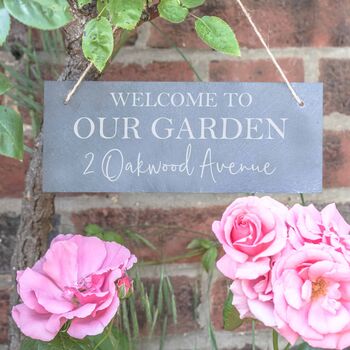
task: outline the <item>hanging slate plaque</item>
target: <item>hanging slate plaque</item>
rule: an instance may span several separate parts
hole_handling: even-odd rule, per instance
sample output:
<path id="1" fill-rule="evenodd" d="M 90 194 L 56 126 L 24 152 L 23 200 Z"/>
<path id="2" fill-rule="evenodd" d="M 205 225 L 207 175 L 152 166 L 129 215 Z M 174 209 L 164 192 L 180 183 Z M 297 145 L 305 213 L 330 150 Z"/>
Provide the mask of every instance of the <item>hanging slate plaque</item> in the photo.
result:
<path id="1" fill-rule="evenodd" d="M 292 85 L 305 103 L 304 108 L 298 105 L 284 83 L 240 83 L 84 82 L 67 106 L 63 102 L 74 82 L 45 82 L 44 140 L 44 190 L 52 192 L 208 192 L 219 193 L 242 192 L 318 192 L 322 190 L 322 121 L 323 89 L 322 84 L 296 83 Z"/>

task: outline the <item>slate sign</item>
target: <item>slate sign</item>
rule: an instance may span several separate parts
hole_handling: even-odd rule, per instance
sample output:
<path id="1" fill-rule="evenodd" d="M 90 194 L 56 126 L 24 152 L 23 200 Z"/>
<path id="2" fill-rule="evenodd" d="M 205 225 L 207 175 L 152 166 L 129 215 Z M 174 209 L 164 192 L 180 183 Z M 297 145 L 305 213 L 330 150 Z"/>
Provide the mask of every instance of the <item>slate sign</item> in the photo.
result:
<path id="1" fill-rule="evenodd" d="M 241 192 L 318 192 L 322 190 L 322 114 L 323 84 L 294 83 L 294 89 L 305 102 L 304 108 L 298 105 L 284 83 L 223 83 L 127 82 L 84 82 L 68 104 L 64 105 L 63 101 L 74 82 L 45 82 L 44 143 L 44 190 L 51 192 L 204 192 L 220 193 Z"/>

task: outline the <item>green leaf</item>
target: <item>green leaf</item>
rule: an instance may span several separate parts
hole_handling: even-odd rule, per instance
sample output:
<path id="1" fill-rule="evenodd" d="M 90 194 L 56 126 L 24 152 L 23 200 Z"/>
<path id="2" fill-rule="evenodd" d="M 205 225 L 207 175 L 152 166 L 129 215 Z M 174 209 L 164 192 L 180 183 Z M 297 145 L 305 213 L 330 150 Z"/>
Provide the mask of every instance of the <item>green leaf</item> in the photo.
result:
<path id="1" fill-rule="evenodd" d="M 66 0 L 23 0 L 19 1 L 9 0 L 4 0 L 5 6 L 11 15 L 19 21 L 28 26 L 44 30 L 50 30 L 59 28 L 67 24 L 72 20 L 72 16 L 69 10 L 69 6 Z"/>
<path id="2" fill-rule="evenodd" d="M 213 270 L 216 260 L 218 253 L 217 248 L 215 247 L 210 247 L 203 256 L 202 259 L 202 264 L 204 268 L 208 273 Z"/>
<path id="3" fill-rule="evenodd" d="M 124 29 L 131 30 L 135 28 L 140 20 L 145 4 L 144 0 L 111 0 L 109 4 L 109 8 L 112 24 Z"/>
<path id="4" fill-rule="evenodd" d="M 102 16 L 107 17 L 108 15 L 108 4 L 107 0 L 97 0 L 97 11 L 99 16 Z"/>
<path id="5" fill-rule="evenodd" d="M 90 3 L 91 3 L 92 0 L 78 0 L 78 7 L 81 8 L 86 5 Z"/>
<path id="6" fill-rule="evenodd" d="M 4 74 L 0 72 L 0 95 L 1 95 L 8 91 L 12 86 L 10 81 Z"/>
<path id="7" fill-rule="evenodd" d="M 206 239 L 201 239 L 195 238 L 197 239 L 193 239 L 187 246 L 187 249 L 200 249 L 198 248 L 208 249 L 215 246 L 215 244 L 213 241 Z"/>
<path id="8" fill-rule="evenodd" d="M 65 349 L 74 350 L 93 350 L 91 339 L 87 338 L 80 340 L 70 337 L 67 333 L 61 332 L 56 336 L 56 338 L 49 342 L 45 342 L 28 338 L 24 339 L 21 344 L 20 350 L 61 350 Z"/>
<path id="9" fill-rule="evenodd" d="M 114 242 L 119 244 L 123 244 L 124 242 L 124 240 L 122 236 L 113 231 L 107 231 L 103 233 L 103 238 L 105 241 Z"/>
<path id="10" fill-rule="evenodd" d="M 179 0 L 162 0 L 158 6 L 158 8 L 160 16 L 170 22 L 175 23 L 179 23 L 183 22 L 186 18 L 189 12 L 187 8 L 183 7 L 180 3 Z"/>
<path id="11" fill-rule="evenodd" d="M 200 6 L 204 4 L 205 0 L 180 0 L 183 6 L 187 8 L 194 8 Z"/>
<path id="12" fill-rule="evenodd" d="M 3 106 L 0 106 L 0 154 L 17 159 L 21 161 L 23 160 L 23 122 L 21 117 L 18 113 L 13 110 Z"/>
<path id="13" fill-rule="evenodd" d="M 223 309 L 223 315 L 224 329 L 228 331 L 232 331 L 238 328 L 243 324 L 243 320 L 241 320 L 239 313 L 236 308 L 232 305 L 233 297 L 233 295 L 231 291 L 229 291 L 228 295 L 225 301 Z"/>
<path id="14" fill-rule="evenodd" d="M 230 55 L 236 56 L 240 56 L 240 50 L 239 45 L 234 33 L 228 24 L 223 20 L 217 17 L 213 16 L 206 16 L 197 19 L 195 23 L 195 28 L 198 35 L 207 45 L 217 51 Z"/>
<path id="15" fill-rule="evenodd" d="M 89 236 L 92 236 L 103 233 L 103 229 L 98 225 L 94 224 L 88 224 L 84 229 L 85 233 Z"/>
<path id="16" fill-rule="evenodd" d="M 21 344 L 20 350 L 38 350 L 39 348 L 39 341 L 29 338 L 24 338 Z"/>
<path id="17" fill-rule="evenodd" d="M 3 0 L 0 0 L 0 24 L 1 22 L 0 29 L 0 46 L 4 44 L 9 33 L 10 27 L 10 16 L 7 9 L 4 7 Z"/>
<path id="18" fill-rule="evenodd" d="M 93 19 L 88 22 L 85 27 L 82 43 L 82 47 L 85 57 L 94 64 L 97 69 L 101 72 L 104 68 L 108 60 L 111 56 L 113 51 L 114 43 L 113 33 L 111 25 L 107 19 L 103 17 L 99 19 Z"/>

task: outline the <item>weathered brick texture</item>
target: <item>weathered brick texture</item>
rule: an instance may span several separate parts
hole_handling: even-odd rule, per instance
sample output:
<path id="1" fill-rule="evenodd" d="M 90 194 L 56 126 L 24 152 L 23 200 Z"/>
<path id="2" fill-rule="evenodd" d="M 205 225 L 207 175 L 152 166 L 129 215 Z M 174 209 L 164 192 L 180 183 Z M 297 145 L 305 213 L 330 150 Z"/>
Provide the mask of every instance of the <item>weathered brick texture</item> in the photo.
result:
<path id="1" fill-rule="evenodd" d="M 349 46 L 350 20 L 347 14 L 350 10 L 350 2 L 341 0 L 307 0 L 291 1 L 269 0 L 248 0 L 243 3 L 250 11 L 254 20 L 266 38 L 270 47 L 310 47 Z M 261 44 L 237 4 L 235 0 L 207 0 L 206 5 L 195 11 L 198 16 L 208 14 L 220 16 L 229 22 L 233 28 L 242 47 L 253 48 L 261 48 Z M 196 36 L 193 27 L 193 17 L 180 25 L 172 25 L 160 19 L 156 23 L 181 47 L 201 49 L 206 48 Z M 158 47 L 162 48 L 171 46 L 170 42 L 155 29 L 152 29 L 152 34 L 148 42 L 151 47 Z"/>
<path id="2" fill-rule="evenodd" d="M 350 159 L 349 155 L 350 145 L 350 132 L 339 132 L 329 131 L 325 133 L 324 142 L 324 187 L 346 187 L 350 186 Z"/>
<path id="3" fill-rule="evenodd" d="M 271 60 L 238 60 L 232 61 L 223 60 L 219 61 L 214 61 L 210 63 L 210 81 L 235 81 L 258 82 L 278 82 L 283 80 L 277 71 Z M 304 73 L 303 62 L 301 59 L 289 58 L 279 59 L 280 64 L 290 81 L 300 82 L 304 82 Z"/>
<path id="4" fill-rule="evenodd" d="M 151 260 L 163 260 L 173 256 L 180 256 L 185 254 L 187 245 L 195 238 L 202 237 L 212 237 L 211 230 L 211 225 L 214 220 L 220 218 L 224 207 L 210 207 L 205 209 L 191 208 L 181 208 L 169 210 L 159 209 L 138 209 L 132 208 L 112 209 L 108 208 L 100 209 L 95 209 L 72 214 L 72 220 L 75 225 L 76 232 L 82 232 L 87 224 L 97 224 L 108 230 L 111 229 L 116 231 L 126 237 L 125 232 L 127 230 L 141 234 L 155 246 L 158 250 L 154 250 L 136 243 L 127 239 L 128 245 L 140 259 Z M 193 261 L 198 259 L 191 258 L 190 260 L 181 260 L 176 262 L 187 261 Z"/>
<path id="5" fill-rule="evenodd" d="M 194 74 L 186 62 L 181 61 L 179 62 L 154 62 L 150 64 L 144 65 L 136 63 L 128 64 L 114 63 L 105 72 L 103 76 L 103 80 L 114 81 L 164 81 L 194 81 Z"/>
<path id="6" fill-rule="evenodd" d="M 324 93 L 325 103 L 324 107 L 326 115 L 333 112 L 337 112 L 345 114 L 350 114 L 350 100 L 349 96 L 350 86 L 350 60 L 344 59 L 322 59 L 320 62 L 320 81 L 324 82 L 324 86 L 325 94 Z"/>
<path id="7" fill-rule="evenodd" d="M 7 333 L 8 335 L 7 328 L 8 321 L 9 301 L 9 290 L 5 289 L 0 289 L 0 344 L 7 343 Z"/>

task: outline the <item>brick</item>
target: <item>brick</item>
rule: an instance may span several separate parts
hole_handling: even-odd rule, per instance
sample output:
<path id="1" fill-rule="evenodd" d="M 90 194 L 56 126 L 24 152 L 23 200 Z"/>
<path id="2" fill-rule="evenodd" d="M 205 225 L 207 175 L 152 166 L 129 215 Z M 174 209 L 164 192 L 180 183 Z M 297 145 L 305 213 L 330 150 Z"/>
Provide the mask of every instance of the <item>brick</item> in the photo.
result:
<path id="1" fill-rule="evenodd" d="M 102 80 L 112 81 L 116 80 L 117 81 L 194 81 L 194 74 L 186 62 L 181 61 L 179 62 L 154 62 L 144 66 L 139 64 L 129 64 L 125 65 L 120 63 L 113 64 L 107 68 L 103 75 Z"/>
<path id="2" fill-rule="evenodd" d="M 127 239 L 126 244 L 140 259 L 153 260 L 164 259 L 185 254 L 187 245 L 192 239 L 202 237 L 215 238 L 211 231 L 212 222 L 216 219 L 220 218 L 224 209 L 223 207 L 211 207 L 207 208 L 179 208 L 170 210 L 158 209 L 143 209 L 127 208 L 115 209 L 109 208 L 88 210 L 72 214 L 72 220 L 75 226 L 76 232 L 83 232 L 84 228 L 87 224 L 97 224 L 106 229 L 111 229 L 116 231 L 127 237 L 125 233 L 128 230 L 139 233 L 147 239 L 157 247 L 156 251 L 134 242 Z M 194 261 L 195 259 L 186 261 Z"/>
<path id="3" fill-rule="evenodd" d="M 1 289 L 0 292 L 0 344 L 5 344 L 7 343 L 8 335 L 8 322 L 9 302 L 9 295 L 8 290 Z"/>
<path id="4" fill-rule="evenodd" d="M 320 62 L 320 81 L 324 82 L 324 97 L 325 101 L 324 106 L 325 114 L 329 114 L 333 112 L 337 112 L 345 114 L 350 114 L 350 101 L 348 93 L 350 89 L 350 60 L 340 59 L 322 59 Z"/>
<path id="5" fill-rule="evenodd" d="M 348 46 L 350 42 L 350 20 L 348 14 L 350 10 L 350 2 L 341 0 L 307 0 L 291 1 L 269 0 L 247 0 L 244 5 L 249 9 L 253 19 L 271 47 L 295 47 L 314 46 L 318 47 L 335 46 Z M 242 47 L 253 48 L 261 48 L 261 44 L 247 20 L 236 3 L 230 0 L 207 0 L 205 5 L 196 10 L 196 15 L 216 15 L 226 20 L 233 28 Z M 194 31 L 194 19 L 190 17 L 184 23 L 177 25 L 171 24 L 161 19 L 156 22 L 159 27 L 176 42 L 179 47 L 196 48 L 202 48 L 206 47 L 197 37 Z M 151 34 L 148 44 L 152 47 L 171 47 L 171 42 L 154 28 L 151 28 Z"/>
<path id="6" fill-rule="evenodd" d="M 0 156 L 0 197 L 21 197 L 24 189 L 24 185 L 25 171 L 27 166 L 29 162 L 29 157 L 26 153 L 24 163 L 11 158 Z"/>
<path id="7" fill-rule="evenodd" d="M 324 136 L 324 187 L 345 187 L 350 186 L 350 159 L 348 150 L 350 149 L 350 131 L 343 132 L 327 131 Z"/>
<path id="8" fill-rule="evenodd" d="M 281 76 L 276 69 L 271 60 L 252 60 L 242 61 L 238 60 L 232 61 L 225 60 L 223 61 L 214 61 L 210 63 L 210 81 L 225 81 L 268 82 L 277 82 L 282 81 Z M 291 58 L 286 58 L 278 60 L 287 76 L 290 81 L 300 82 L 304 82 L 304 71 L 303 62 L 301 59 Z"/>

